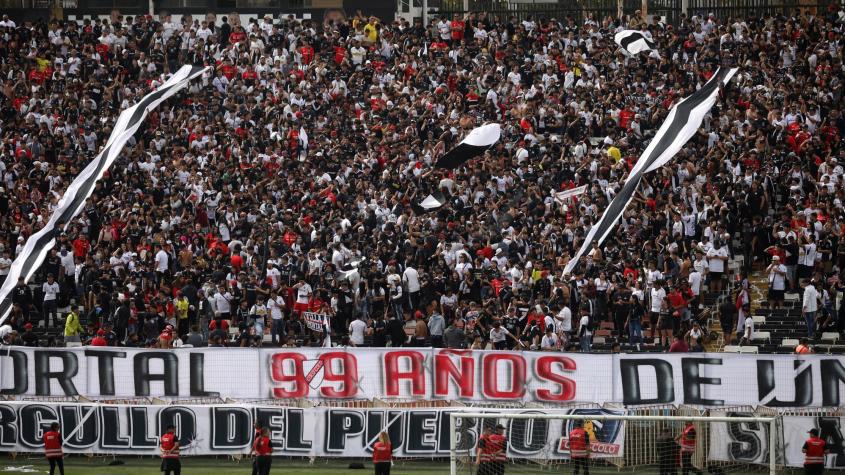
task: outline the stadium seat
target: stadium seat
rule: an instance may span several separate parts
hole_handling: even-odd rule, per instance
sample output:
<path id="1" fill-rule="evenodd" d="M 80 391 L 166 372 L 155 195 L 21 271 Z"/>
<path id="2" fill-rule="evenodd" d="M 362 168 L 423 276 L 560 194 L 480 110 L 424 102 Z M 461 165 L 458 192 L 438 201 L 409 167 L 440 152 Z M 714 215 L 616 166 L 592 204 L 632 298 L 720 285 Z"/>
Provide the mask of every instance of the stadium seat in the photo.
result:
<path id="1" fill-rule="evenodd" d="M 732 345 L 726 345 L 723 349 L 724 352 L 731 353 L 740 353 L 740 346 Z"/>
<path id="2" fill-rule="evenodd" d="M 755 354 L 759 353 L 759 348 L 756 346 L 743 346 L 739 347 L 739 353 L 743 353 Z"/>
<path id="3" fill-rule="evenodd" d="M 837 332 L 824 332 L 821 336 L 821 341 L 833 343 L 836 343 L 839 339 L 839 333 Z"/>
<path id="4" fill-rule="evenodd" d="M 758 331 L 753 334 L 752 340 L 755 341 L 764 341 L 768 342 L 770 340 L 771 336 L 770 332 L 766 331 Z"/>

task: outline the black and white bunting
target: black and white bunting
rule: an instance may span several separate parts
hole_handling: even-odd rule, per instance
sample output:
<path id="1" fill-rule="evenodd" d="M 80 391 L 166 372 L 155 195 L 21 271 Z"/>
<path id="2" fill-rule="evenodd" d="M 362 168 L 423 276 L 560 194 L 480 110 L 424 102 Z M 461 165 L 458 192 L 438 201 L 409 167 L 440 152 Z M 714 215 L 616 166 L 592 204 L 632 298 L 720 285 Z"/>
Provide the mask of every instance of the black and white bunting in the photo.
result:
<path id="1" fill-rule="evenodd" d="M 486 150 L 497 142 L 501 136 L 501 128 L 499 124 L 492 123 L 483 125 L 472 130 L 461 142 L 438 159 L 435 165 L 437 168 L 454 169 L 459 167 L 468 161 L 483 154 Z"/>
<path id="2" fill-rule="evenodd" d="M 564 274 L 569 274 L 577 264 L 579 259 L 591 246 L 594 241 L 601 244 L 610 233 L 634 196 L 644 174 L 655 170 L 666 164 L 687 142 L 698 130 L 705 116 L 715 104 L 720 88 L 728 83 L 738 70 L 737 68 L 728 69 L 720 68 L 707 83 L 694 93 L 673 106 L 664 122 L 629 174 L 627 180 L 621 190 L 612 200 L 597 223 L 592 226 L 578 251 L 565 267 Z"/>
<path id="3" fill-rule="evenodd" d="M 9 270 L 8 276 L 0 289 L 0 325 L 7 318 L 12 308 L 11 293 L 19 277 L 23 277 L 25 282 L 29 281 L 55 243 L 55 239 L 84 207 L 99 180 L 120 154 L 126 143 L 138 130 L 150 111 L 185 87 L 192 80 L 202 75 L 209 68 L 198 66 L 184 66 L 156 90 L 148 94 L 138 103 L 122 112 L 115 123 L 113 130 L 104 148 L 83 170 L 68 187 L 45 226 L 36 233 L 29 237 L 21 253 L 17 255 Z"/>
<path id="4" fill-rule="evenodd" d="M 623 30 L 623 31 L 616 33 L 614 37 L 615 42 L 624 50 L 632 56 L 644 51 L 648 52 L 657 49 L 656 44 L 641 32 L 636 30 Z"/>

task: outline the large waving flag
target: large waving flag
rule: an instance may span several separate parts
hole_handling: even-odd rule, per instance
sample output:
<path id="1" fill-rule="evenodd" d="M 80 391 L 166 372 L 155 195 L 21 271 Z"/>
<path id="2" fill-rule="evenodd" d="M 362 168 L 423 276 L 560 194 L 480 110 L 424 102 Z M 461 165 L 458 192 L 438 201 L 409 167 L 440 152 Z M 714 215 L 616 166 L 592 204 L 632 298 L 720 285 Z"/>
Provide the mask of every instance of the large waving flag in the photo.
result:
<path id="1" fill-rule="evenodd" d="M 655 170 L 666 164 L 686 143 L 698 130 L 705 116 L 716 102 L 720 87 L 726 85 L 737 72 L 738 68 L 726 69 L 720 68 L 702 88 L 673 106 L 664 122 L 629 174 L 627 181 L 605 210 L 598 222 L 593 225 L 575 256 L 565 266 L 564 274 L 569 274 L 578 262 L 580 258 L 591 246 L 594 240 L 601 244 L 610 233 L 632 199 L 636 190 L 640 183 L 644 174 Z"/>
<path id="2" fill-rule="evenodd" d="M 85 202 L 91 195 L 98 181 L 119 155 L 126 143 L 138 130 L 150 111 L 183 88 L 192 80 L 202 75 L 209 68 L 185 65 L 156 90 L 148 94 L 140 101 L 120 114 L 104 148 L 71 183 L 58 203 L 54 212 L 45 226 L 27 240 L 21 253 L 17 255 L 9 270 L 8 276 L 0 289 L 0 325 L 5 321 L 12 308 L 11 293 L 21 276 L 27 283 L 43 261 L 46 255 L 55 245 L 55 239 L 78 214 L 84 208 Z"/>
<path id="3" fill-rule="evenodd" d="M 501 125 L 492 123 L 480 126 L 472 130 L 461 142 L 438 159 L 435 165 L 438 168 L 454 169 L 459 167 L 471 159 L 481 155 L 490 147 L 496 143 L 501 137 Z"/>
<path id="4" fill-rule="evenodd" d="M 614 39 L 619 46 L 632 56 L 644 51 L 648 52 L 649 51 L 656 50 L 656 44 L 641 32 L 636 30 L 624 30 L 615 34 Z"/>

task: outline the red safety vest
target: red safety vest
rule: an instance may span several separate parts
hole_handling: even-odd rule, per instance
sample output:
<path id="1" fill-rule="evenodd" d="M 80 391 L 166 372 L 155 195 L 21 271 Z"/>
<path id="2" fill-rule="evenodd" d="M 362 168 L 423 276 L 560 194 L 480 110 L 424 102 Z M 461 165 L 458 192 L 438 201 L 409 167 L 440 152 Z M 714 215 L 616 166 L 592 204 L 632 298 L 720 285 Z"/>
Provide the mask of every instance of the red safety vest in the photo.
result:
<path id="1" fill-rule="evenodd" d="M 506 448 L 506 439 L 503 435 L 495 434 L 482 436 L 479 442 L 481 450 L 479 461 L 482 462 L 506 461 L 506 456 L 505 452 Z"/>
<path id="2" fill-rule="evenodd" d="M 260 456 L 264 456 L 271 455 L 273 451 L 271 444 L 270 437 L 263 436 L 256 439 L 253 448 L 256 454 Z"/>
<path id="3" fill-rule="evenodd" d="M 178 444 L 178 440 L 175 433 L 168 432 L 161 436 L 160 443 L 161 457 L 165 459 L 178 459 L 180 455 L 180 450 Z"/>
<path id="4" fill-rule="evenodd" d="M 811 437 L 806 441 L 804 446 L 805 450 L 805 458 L 804 465 L 824 464 L 825 445 L 826 445 L 825 441 L 818 437 Z"/>
<path id="5" fill-rule="evenodd" d="M 569 435 L 569 449 L 572 458 L 586 458 L 589 456 L 588 449 L 589 445 L 588 436 L 585 430 L 579 427 L 572 430 Z"/>
<path id="6" fill-rule="evenodd" d="M 44 433 L 43 440 L 46 458 L 62 458 L 63 456 L 61 434 L 57 431 L 49 431 Z"/>
<path id="7" fill-rule="evenodd" d="M 696 445 L 696 434 L 695 427 L 691 424 L 686 426 L 683 430 L 682 436 L 680 440 L 681 452 L 684 453 L 691 453 L 695 451 Z"/>
<path id="8" fill-rule="evenodd" d="M 373 463 L 388 462 L 392 461 L 392 447 L 390 443 L 376 442 L 373 446 Z"/>

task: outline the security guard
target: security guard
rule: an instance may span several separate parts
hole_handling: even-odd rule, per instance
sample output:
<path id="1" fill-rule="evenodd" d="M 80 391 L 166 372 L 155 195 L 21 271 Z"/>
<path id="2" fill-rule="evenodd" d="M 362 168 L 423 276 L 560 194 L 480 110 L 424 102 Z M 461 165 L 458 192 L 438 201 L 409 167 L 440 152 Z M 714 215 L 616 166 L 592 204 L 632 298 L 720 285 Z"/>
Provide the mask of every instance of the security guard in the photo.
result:
<path id="1" fill-rule="evenodd" d="M 825 455 L 829 450 L 824 439 L 820 438 L 818 429 L 812 429 L 807 432 L 811 435 L 804 444 L 801 451 L 805 454 L 804 468 L 807 475 L 821 475 L 824 471 Z"/>
<path id="2" fill-rule="evenodd" d="M 684 475 L 688 475 L 691 471 L 700 475 L 703 473 L 692 465 L 692 457 L 696 447 L 696 431 L 693 422 L 687 421 L 682 432 L 678 437 L 680 445 L 680 454 L 682 473 Z"/>
<path id="3" fill-rule="evenodd" d="M 584 475 L 589 475 L 590 440 L 588 434 L 584 428 L 582 421 L 575 421 L 575 427 L 569 432 L 569 447 L 571 459 L 574 467 L 573 472 L 575 475 L 579 475 L 579 471 L 582 467 Z"/>
<path id="4" fill-rule="evenodd" d="M 57 466 L 59 469 L 59 474 L 64 475 L 62 443 L 62 437 L 59 428 L 59 424 L 54 422 L 50 425 L 50 430 L 44 433 L 43 439 L 45 454 L 50 466 L 50 475 L 54 475 L 55 469 Z"/>
<path id="5" fill-rule="evenodd" d="M 166 428 L 166 432 L 160 437 L 160 446 L 162 462 L 161 465 L 161 470 L 166 475 L 181 475 L 180 448 L 178 438 L 175 432 L 175 426 L 170 425 Z"/>

